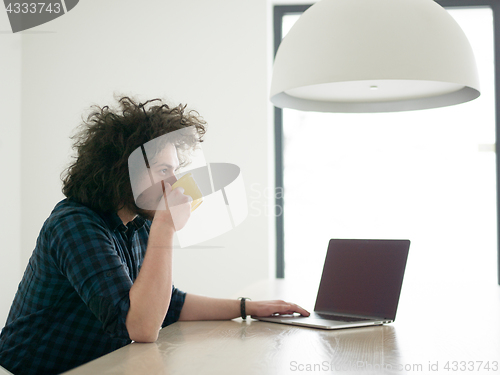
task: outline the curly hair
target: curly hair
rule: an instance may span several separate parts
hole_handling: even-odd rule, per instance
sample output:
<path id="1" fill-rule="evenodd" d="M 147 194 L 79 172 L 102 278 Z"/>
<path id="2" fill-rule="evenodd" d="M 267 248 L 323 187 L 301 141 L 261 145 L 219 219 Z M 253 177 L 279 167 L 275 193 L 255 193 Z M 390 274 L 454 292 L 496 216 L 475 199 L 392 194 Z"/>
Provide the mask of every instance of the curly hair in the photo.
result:
<path id="1" fill-rule="evenodd" d="M 62 192 L 67 197 L 100 212 L 115 212 L 124 207 L 135 207 L 128 167 L 128 159 L 131 153 L 140 146 L 157 137 L 177 130 L 193 127 L 195 131 L 175 141 L 181 167 L 189 164 L 188 151 L 194 149 L 202 142 L 206 129 L 206 123 L 195 110 L 186 110 L 186 105 L 170 107 L 159 99 L 154 99 L 139 103 L 128 97 L 120 97 L 118 109 L 113 110 L 106 106 L 102 107 L 94 106 L 94 110 L 80 126 L 78 132 L 71 138 L 75 140 L 73 147 L 77 154 L 74 161 L 61 175 L 63 185 Z"/>

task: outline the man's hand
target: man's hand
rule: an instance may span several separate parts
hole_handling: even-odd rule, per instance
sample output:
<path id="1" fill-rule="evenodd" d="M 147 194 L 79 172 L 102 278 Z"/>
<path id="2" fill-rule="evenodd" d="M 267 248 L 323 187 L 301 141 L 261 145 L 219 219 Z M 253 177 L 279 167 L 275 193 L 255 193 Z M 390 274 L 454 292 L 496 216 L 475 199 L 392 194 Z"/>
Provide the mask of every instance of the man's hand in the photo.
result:
<path id="1" fill-rule="evenodd" d="M 280 300 L 264 301 L 257 301 L 245 300 L 247 314 L 253 317 L 263 317 L 267 316 L 288 314 L 299 313 L 304 316 L 309 316 L 310 313 L 298 305 Z"/>
<path id="2" fill-rule="evenodd" d="M 163 197 L 161 198 L 154 216 L 154 221 L 165 222 L 171 226 L 177 231 L 182 229 L 186 225 L 191 213 L 191 205 L 192 199 L 189 195 L 184 195 L 184 190 L 181 186 L 173 190 L 170 184 L 164 183 Z"/>

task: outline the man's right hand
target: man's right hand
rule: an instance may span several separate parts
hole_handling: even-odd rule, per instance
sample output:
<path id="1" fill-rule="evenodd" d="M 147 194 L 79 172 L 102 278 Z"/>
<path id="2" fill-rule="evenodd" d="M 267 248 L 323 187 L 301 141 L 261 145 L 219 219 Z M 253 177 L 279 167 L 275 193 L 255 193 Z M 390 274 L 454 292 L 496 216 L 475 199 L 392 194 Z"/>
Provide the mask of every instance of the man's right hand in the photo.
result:
<path id="1" fill-rule="evenodd" d="M 170 184 L 164 182 L 164 193 L 156 210 L 153 222 L 159 222 L 164 223 L 172 227 L 176 231 L 181 230 L 186 224 L 190 217 L 191 211 L 191 205 L 192 199 L 189 195 L 184 195 L 184 190 L 181 186 L 173 190 Z"/>

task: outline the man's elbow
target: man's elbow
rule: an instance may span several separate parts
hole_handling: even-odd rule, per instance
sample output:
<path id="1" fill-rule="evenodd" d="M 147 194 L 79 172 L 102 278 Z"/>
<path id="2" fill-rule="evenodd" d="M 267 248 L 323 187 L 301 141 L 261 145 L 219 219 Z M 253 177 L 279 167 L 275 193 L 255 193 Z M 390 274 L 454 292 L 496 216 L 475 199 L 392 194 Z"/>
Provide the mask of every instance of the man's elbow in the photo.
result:
<path id="1" fill-rule="evenodd" d="M 159 333 L 159 329 L 157 329 L 150 327 L 143 327 L 139 326 L 127 325 L 127 329 L 130 339 L 133 341 L 141 343 L 151 343 L 155 342 L 158 338 Z"/>
<path id="2" fill-rule="evenodd" d="M 156 332 L 151 332 L 143 331 L 145 332 L 137 331 L 132 331 L 132 333 L 129 329 L 129 336 L 132 341 L 140 343 L 151 343 L 155 342 L 158 338 L 158 331 Z"/>

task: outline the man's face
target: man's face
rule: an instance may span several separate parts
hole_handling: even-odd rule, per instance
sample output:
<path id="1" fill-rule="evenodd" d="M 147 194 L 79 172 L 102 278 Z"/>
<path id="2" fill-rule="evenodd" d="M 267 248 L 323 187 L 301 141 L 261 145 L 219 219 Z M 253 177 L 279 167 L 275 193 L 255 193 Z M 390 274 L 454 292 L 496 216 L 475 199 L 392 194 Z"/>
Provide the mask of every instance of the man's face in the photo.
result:
<path id="1" fill-rule="evenodd" d="M 151 220 L 163 196 L 163 191 L 161 181 L 167 180 L 172 185 L 175 180 L 174 173 L 179 167 L 179 161 L 176 148 L 173 144 L 169 143 L 151 160 L 148 160 L 149 164 L 149 169 L 144 172 L 137 184 L 139 191 L 143 191 L 137 198 L 135 206 L 134 213 Z"/>
<path id="2" fill-rule="evenodd" d="M 164 180 L 170 177 L 174 176 L 174 172 L 179 168 L 179 161 L 176 148 L 172 143 L 168 143 L 162 151 L 156 155 L 152 161 L 149 161 L 150 165 L 150 170 L 152 173 L 155 183 L 159 181 Z"/>

